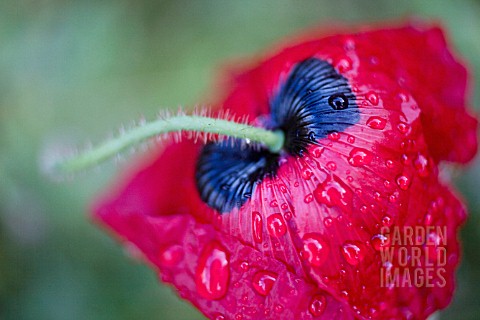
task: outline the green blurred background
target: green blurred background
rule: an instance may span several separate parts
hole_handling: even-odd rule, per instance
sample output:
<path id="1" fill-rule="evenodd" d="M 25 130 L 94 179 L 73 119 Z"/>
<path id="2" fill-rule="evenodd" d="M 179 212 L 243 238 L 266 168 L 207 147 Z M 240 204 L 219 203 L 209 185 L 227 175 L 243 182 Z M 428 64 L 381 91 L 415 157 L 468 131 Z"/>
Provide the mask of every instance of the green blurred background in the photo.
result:
<path id="1" fill-rule="evenodd" d="M 313 25 L 335 21 L 362 23 L 415 16 L 441 20 L 451 33 L 451 39 L 461 55 L 469 61 L 474 76 L 480 80 L 480 2 L 476 1 L 289 1 L 285 0 L 269 1 L 99 1 L 42 1 L 2 0 L 0 4 L 0 319 L 203 319 L 193 307 L 177 298 L 171 289 L 158 284 L 156 275 L 146 267 L 125 257 L 123 250 L 106 234 L 92 224 L 87 215 L 87 206 L 92 197 L 108 184 L 120 167 L 109 164 L 70 181 L 56 184 L 39 173 L 39 157 L 45 145 L 57 141 L 100 141 L 120 125 L 139 118 L 142 114 L 150 119 L 162 107 L 192 106 L 203 99 L 220 64 L 227 59 L 253 54 L 286 36 Z M 478 297 L 480 293 L 480 214 L 479 186 L 480 164 L 477 160 L 456 180 L 470 207 L 470 218 L 462 232 L 464 255 L 458 278 L 458 287 L 453 303 L 440 316 L 444 319 L 474 319 L 480 312 Z M 471 83 L 473 105 L 480 106 L 480 87 Z"/>

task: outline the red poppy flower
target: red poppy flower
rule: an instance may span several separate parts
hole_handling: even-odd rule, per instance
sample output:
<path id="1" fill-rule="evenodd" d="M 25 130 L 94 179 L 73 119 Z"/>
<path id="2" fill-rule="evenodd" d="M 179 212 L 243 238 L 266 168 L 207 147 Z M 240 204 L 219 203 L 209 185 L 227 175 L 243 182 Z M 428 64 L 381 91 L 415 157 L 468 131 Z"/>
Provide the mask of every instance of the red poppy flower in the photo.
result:
<path id="1" fill-rule="evenodd" d="M 374 318 L 423 319 L 450 302 L 454 288 L 454 272 L 459 260 L 458 228 L 467 216 L 464 207 L 449 185 L 439 177 L 439 165 L 444 162 L 468 162 L 476 152 L 476 121 L 465 108 L 466 69 L 451 55 L 440 27 L 410 25 L 400 28 L 365 30 L 357 33 L 304 38 L 263 59 L 251 68 L 232 77 L 219 108 L 254 120 L 254 125 L 284 131 L 287 140 L 280 155 L 258 147 L 252 149 L 235 139 L 203 145 L 188 141 L 167 146 L 154 160 L 131 175 L 119 190 L 109 191 L 95 205 L 94 216 L 117 234 L 122 241 L 138 248 L 164 281 L 173 285 L 181 297 L 188 300 L 210 319 L 253 319 L 266 318 L 299 319 L 322 318 L 329 319 Z"/>

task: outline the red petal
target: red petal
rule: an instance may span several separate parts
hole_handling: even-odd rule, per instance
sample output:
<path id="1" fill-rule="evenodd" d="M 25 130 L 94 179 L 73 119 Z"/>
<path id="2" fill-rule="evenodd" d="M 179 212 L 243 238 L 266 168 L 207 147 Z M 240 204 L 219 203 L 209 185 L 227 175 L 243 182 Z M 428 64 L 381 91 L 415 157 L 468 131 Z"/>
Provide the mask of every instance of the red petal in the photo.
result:
<path id="1" fill-rule="evenodd" d="M 147 216 L 138 212 L 132 212 L 125 214 L 118 214 L 113 203 L 105 203 L 98 211 L 97 218 L 121 235 L 121 240 L 138 247 L 148 261 L 157 268 L 163 281 L 174 284 L 182 298 L 189 300 L 207 316 L 212 319 L 255 319 L 263 318 L 268 319 L 282 318 L 287 319 L 328 319 L 354 319 L 348 307 L 335 299 L 331 295 L 292 273 L 279 261 L 264 256 L 261 252 L 244 245 L 236 239 L 216 231 L 211 225 L 199 223 L 189 214 L 165 216 Z M 165 255 L 172 257 L 165 263 Z"/>

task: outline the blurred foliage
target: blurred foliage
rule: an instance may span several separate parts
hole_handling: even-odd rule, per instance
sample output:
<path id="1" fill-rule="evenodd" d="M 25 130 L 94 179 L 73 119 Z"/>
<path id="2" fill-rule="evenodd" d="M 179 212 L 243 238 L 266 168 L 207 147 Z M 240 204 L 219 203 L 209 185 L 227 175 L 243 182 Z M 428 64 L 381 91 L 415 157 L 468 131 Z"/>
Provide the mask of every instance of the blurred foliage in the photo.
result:
<path id="1" fill-rule="evenodd" d="M 162 107 L 192 106 L 203 100 L 219 65 L 227 59 L 253 54 L 282 38 L 310 26 L 332 22 L 361 23 L 404 18 L 411 16 L 440 20 L 447 28 L 456 47 L 469 63 L 476 78 L 480 80 L 480 3 L 473 1 L 296 1 L 292 0 L 248 1 L 154 1 L 122 0 L 118 1 L 2 0 L 0 4 L 0 319 L 203 319 L 193 307 L 177 298 L 172 290 L 158 283 L 156 275 L 146 267 L 126 258 L 122 250 L 112 239 L 89 220 L 87 206 L 91 198 L 109 182 L 119 168 L 111 164 L 71 181 L 56 183 L 44 177 L 39 170 L 39 160 L 46 145 L 63 142 L 99 141 L 120 124 L 137 119 L 143 114 L 149 119 Z M 458 289 L 451 307 L 440 314 L 441 318 L 475 319 L 480 310 L 478 299 L 480 292 L 480 200 L 478 196 L 480 165 L 477 160 L 457 181 L 470 206 L 470 219 L 462 232 L 464 255 L 458 278 Z M 480 90 L 471 83 L 474 104 L 480 107 Z"/>

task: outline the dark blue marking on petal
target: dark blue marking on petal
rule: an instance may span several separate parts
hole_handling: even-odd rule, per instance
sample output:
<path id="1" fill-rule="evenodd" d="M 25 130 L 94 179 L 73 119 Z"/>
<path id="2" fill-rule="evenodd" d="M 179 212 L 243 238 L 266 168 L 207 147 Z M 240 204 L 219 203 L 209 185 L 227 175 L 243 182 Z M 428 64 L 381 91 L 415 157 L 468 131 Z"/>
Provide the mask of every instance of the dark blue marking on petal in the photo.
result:
<path id="1" fill-rule="evenodd" d="M 309 145 L 318 143 L 319 139 L 326 137 L 330 132 L 342 132 L 348 127 L 357 123 L 360 117 L 360 113 L 353 94 L 346 78 L 339 74 L 328 62 L 314 58 L 310 58 L 296 65 L 284 84 L 280 86 L 279 91 L 271 101 L 271 120 L 269 128 L 284 130 L 286 137 L 283 155 L 301 156 L 306 152 Z M 233 139 L 217 143 L 209 143 L 203 147 L 199 156 L 196 169 L 196 185 L 201 198 L 207 205 L 221 213 L 226 213 L 235 208 L 240 208 L 251 196 L 255 190 L 256 185 L 268 176 L 274 176 L 278 169 L 281 155 L 273 154 L 260 146 L 248 147 L 242 141 Z"/>
<path id="2" fill-rule="evenodd" d="M 234 208 L 242 205 L 251 197 L 254 190 L 255 184 L 260 183 L 266 176 L 275 174 L 278 167 L 278 161 L 279 155 L 273 154 L 265 149 L 255 148 L 242 146 L 242 141 L 232 139 L 217 143 L 210 143 L 203 147 L 198 160 L 196 168 L 196 182 L 197 188 L 203 201 L 213 208 L 222 213 L 229 212 Z"/>
<path id="3" fill-rule="evenodd" d="M 287 80 L 271 103 L 271 110 L 273 126 L 282 129 L 286 135 L 285 150 L 292 155 L 302 155 L 309 145 L 325 137 L 332 132 L 342 132 L 348 127 L 355 124 L 359 121 L 360 115 L 355 97 L 351 90 L 347 79 L 338 73 L 328 62 L 314 58 L 310 58 L 296 65 Z"/>

